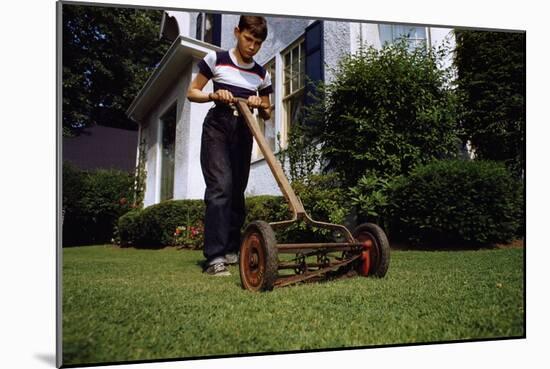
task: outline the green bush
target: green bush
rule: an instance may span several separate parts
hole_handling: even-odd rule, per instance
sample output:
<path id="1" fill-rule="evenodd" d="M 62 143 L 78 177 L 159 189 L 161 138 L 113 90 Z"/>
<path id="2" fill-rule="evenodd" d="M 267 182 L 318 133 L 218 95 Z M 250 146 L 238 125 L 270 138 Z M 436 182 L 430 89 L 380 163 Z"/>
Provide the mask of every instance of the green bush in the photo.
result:
<path id="1" fill-rule="evenodd" d="M 315 122 L 308 131 L 313 141 L 319 141 L 323 161 L 328 168 L 342 173 L 343 184 L 347 187 L 355 186 L 360 177 L 369 172 L 380 177 L 389 178 L 408 173 L 414 166 L 438 159 L 457 156 L 460 143 L 457 134 L 457 122 L 460 116 L 460 105 L 452 85 L 452 71 L 441 68 L 441 62 L 447 52 L 444 48 L 427 50 L 424 46 L 410 51 L 407 43 L 397 43 L 392 45 L 387 45 L 380 50 L 373 48 L 361 49 L 355 54 L 343 58 L 336 69 L 334 81 L 322 88 L 324 98 L 308 110 L 308 119 Z"/>
<path id="2" fill-rule="evenodd" d="M 340 224 L 344 224 L 348 223 L 348 217 L 350 213 L 350 208 L 346 192 L 342 187 L 341 175 L 337 173 L 331 173 L 327 174 L 313 174 L 301 179 L 292 182 L 292 186 L 296 194 L 301 200 L 306 211 L 314 220 L 325 222 Z M 313 227 L 301 223 L 290 226 L 285 232 L 281 232 L 280 238 L 285 242 L 323 242 L 333 240 L 333 231 L 326 229 Z"/>
<path id="3" fill-rule="evenodd" d="M 497 32 L 466 30 L 455 30 L 456 46 L 454 62 L 457 67 L 457 77 L 458 90 L 463 94 L 465 113 L 461 123 L 463 141 L 470 140 L 478 158 L 488 160 L 503 161 L 519 177 L 524 173 L 525 161 L 526 85 L 526 32 Z"/>
<path id="4" fill-rule="evenodd" d="M 63 231 L 63 246 L 86 244 L 86 218 L 80 206 L 79 202 L 82 195 L 82 191 L 84 180 L 83 172 L 69 162 L 64 162 L 62 172 L 62 191 Z"/>
<path id="5" fill-rule="evenodd" d="M 390 198 L 393 181 L 378 177 L 376 174 L 370 173 L 364 175 L 360 178 L 355 186 L 349 188 L 350 200 L 351 205 L 355 207 L 358 218 L 358 223 L 372 222 L 382 226 L 389 233 L 389 226 L 391 222 L 390 217 Z"/>
<path id="6" fill-rule="evenodd" d="M 119 228 L 120 242 L 122 246 L 128 246 L 132 245 L 137 247 L 156 248 L 167 246 L 171 246 L 176 244 L 175 232 L 178 227 L 183 226 L 188 227 L 194 225 L 202 220 L 204 215 L 204 202 L 201 200 L 169 200 L 144 208 L 136 213 L 128 214 L 119 220 Z M 134 229 L 139 226 L 141 229 Z"/>
<path id="7" fill-rule="evenodd" d="M 135 244 L 139 240 L 144 238 L 144 233 L 145 228 L 141 225 L 141 209 L 135 209 L 120 217 L 117 224 L 116 231 L 116 243 L 125 246 L 130 246 Z"/>
<path id="8" fill-rule="evenodd" d="M 63 181 L 62 185 L 64 217 L 63 222 L 63 245 L 68 246 L 109 242 L 113 237 L 114 226 L 120 216 L 131 210 L 131 202 L 134 180 L 133 175 L 127 172 L 111 169 L 100 169 L 92 171 L 83 171 L 66 162 L 63 166 Z"/>
<path id="9" fill-rule="evenodd" d="M 399 233 L 413 243 L 436 244 L 486 244 L 507 242 L 515 237 L 523 222 L 521 214 L 523 204 L 521 186 L 501 163 L 481 161 L 454 161 L 437 161 L 414 169 L 409 176 L 399 178 L 394 184 L 391 197 L 392 216 Z"/>
<path id="10" fill-rule="evenodd" d="M 245 225 L 256 220 L 262 220 L 268 222 L 272 222 L 290 219 L 291 214 L 287 203 L 283 196 L 279 196 L 262 195 L 260 196 L 253 196 L 246 198 L 246 204 L 247 214 L 246 216 Z"/>
<path id="11" fill-rule="evenodd" d="M 179 245 L 182 240 L 188 240 L 189 247 L 202 248 L 202 234 L 194 238 L 184 232 L 192 227 L 203 233 L 202 224 L 205 208 L 203 200 L 170 200 L 142 209 L 137 209 L 125 214 L 118 220 L 117 235 L 117 242 L 122 246 L 132 246 L 140 248 L 157 248 L 168 246 Z M 293 183 L 309 214 L 317 220 L 341 223 L 344 219 L 346 212 L 342 204 L 344 191 L 335 186 L 337 182 L 337 175 L 315 175 L 308 177 L 308 182 Z M 282 196 L 265 196 L 246 197 L 247 214 L 244 226 L 253 221 L 258 220 L 273 222 L 291 219 L 291 214 L 287 203 Z M 297 225 L 278 231 L 277 238 L 280 243 L 290 241 L 297 242 L 304 241 L 325 240 L 331 236 L 330 232 Z"/>

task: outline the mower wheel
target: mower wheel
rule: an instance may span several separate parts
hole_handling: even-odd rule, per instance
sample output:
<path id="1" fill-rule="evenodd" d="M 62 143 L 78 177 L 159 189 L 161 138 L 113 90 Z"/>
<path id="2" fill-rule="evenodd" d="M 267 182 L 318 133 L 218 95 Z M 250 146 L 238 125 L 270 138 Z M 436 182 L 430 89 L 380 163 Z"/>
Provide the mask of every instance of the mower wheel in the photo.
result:
<path id="1" fill-rule="evenodd" d="M 274 232 L 270 225 L 263 221 L 254 221 L 246 226 L 241 244 L 240 251 L 239 265 L 242 288 L 254 291 L 269 291 L 273 289 L 278 273 L 278 267 L 277 244 Z"/>
<path id="2" fill-rule="evenodd" d="M 365 248 L 362 252 L 362 256 L 357 265 L 357 270 L 360 275 L 367 276 L 372 276 L 381 278 L 385 276 L 389 267 L 390 257 L 390 249 L 389 242 L 385 233 L 380 226 L 373 223 L 365 223 L 360 225 L 354 230 L 353 235 L 357 241 L 365 244 Z"/>

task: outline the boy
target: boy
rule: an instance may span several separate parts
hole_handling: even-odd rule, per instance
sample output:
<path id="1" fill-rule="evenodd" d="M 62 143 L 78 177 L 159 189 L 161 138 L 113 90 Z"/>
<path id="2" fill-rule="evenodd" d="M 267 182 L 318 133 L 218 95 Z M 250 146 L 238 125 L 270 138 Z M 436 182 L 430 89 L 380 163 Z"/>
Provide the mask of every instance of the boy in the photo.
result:
<path id="1" fill-rule="evenodd" d="M 204 255 L 206 259 L 205 272 L 210 275 L 223 276 L 231 275 L 226 265 L 237 263 L 237 255 L 240 245 L 240 230 L 244 223 L 245 215 L 245 206 L 244 193 L 248 180 L 253 139 L 244 119 L 239 114 L 232 102 L 235 97 L 247 99 L 249 108 L 258 108 L 260 116 L 266 120 L 270 118 L 270 108 L 269 95 L 272 91 L 270 74 L 253 60 L 267 36 L 267 24 L 265 18 L 254 16 L 241 16 L 238 25 L 234 31 L 237 42 L 236 48 L 226 51 L 209 53 L 198 65 L 200 71 L 190 85 L 187 96 L 190 101 L 200 103 L 215 101 L 215 105 L 208 113 L 204 121 L 201 143 L 201 167 L 206 184 L 205 201 L 206 206 Z M 213 79 L 214 93 L 206 93 L 202 91 L 209 79 Z"/>

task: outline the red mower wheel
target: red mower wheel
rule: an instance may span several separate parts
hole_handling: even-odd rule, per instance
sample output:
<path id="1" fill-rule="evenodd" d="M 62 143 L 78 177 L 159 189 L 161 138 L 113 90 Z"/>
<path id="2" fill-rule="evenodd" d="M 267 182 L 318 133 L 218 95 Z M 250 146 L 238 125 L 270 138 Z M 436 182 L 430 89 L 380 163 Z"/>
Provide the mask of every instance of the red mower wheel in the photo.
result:
<path id="1" fill-rule="evenodd" d="M 256 221 L 251 223 L 246 227 L 241 245 L 240 252 L 239 265 L 242 288 L 254 291 L 271 291 L 277 278 L 278 266 L 277 252 L 275 235 L 270 225 L 263 221 Z"/>
<path id="2" fill-rule="evenodd" d="M 359 262 L 357 265 L 357 271 L 360 275 L 367 276 L 372 276 L 381 278 L 385 276 L 389 267 L 390 257 L 390 251 L 389 242 L 385 233 L 379 226 L 373 223 L 365 223 L 358 226 L 353 233 L 354 238 L 359 242 L 364 244 L 364 248 Z"/>

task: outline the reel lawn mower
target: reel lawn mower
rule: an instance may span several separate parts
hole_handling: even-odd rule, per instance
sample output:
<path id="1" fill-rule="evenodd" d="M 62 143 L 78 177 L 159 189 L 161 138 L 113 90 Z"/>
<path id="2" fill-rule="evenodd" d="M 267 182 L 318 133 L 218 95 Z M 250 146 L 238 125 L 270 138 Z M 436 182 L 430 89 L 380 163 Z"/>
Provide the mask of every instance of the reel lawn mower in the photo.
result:
<path id="1" fill-rule="evenodd" d="M 293 217 L 289 220 L 268 223 L 261 220 L 254 221 L 246 226 L 240 247 L 239 266 L 242 288 L 254 291 L 269 291 L 276 287 L 282 287 L 301 282 L 357 275 L 363 276 L 384 277 L 388 270 L 390 258 L 390 249 L 387 237 L 382 228 L 372 222 L 358 225 L 352 233 L 343 225 L 327 223 L 313 220 L 306 212 L 302 203 L 296 195 L 284 173 L 280 164 L 268 145 L 245 99 L 235 98 L 233 102 L 245 120 L 281 190 L 290 207 Z M 303 222 L 313 227 L 329 229 L 343 236 L 345 242 L 319 243 L 278 243 L 274 230 L 284 229 L 297 222 Z"/>

